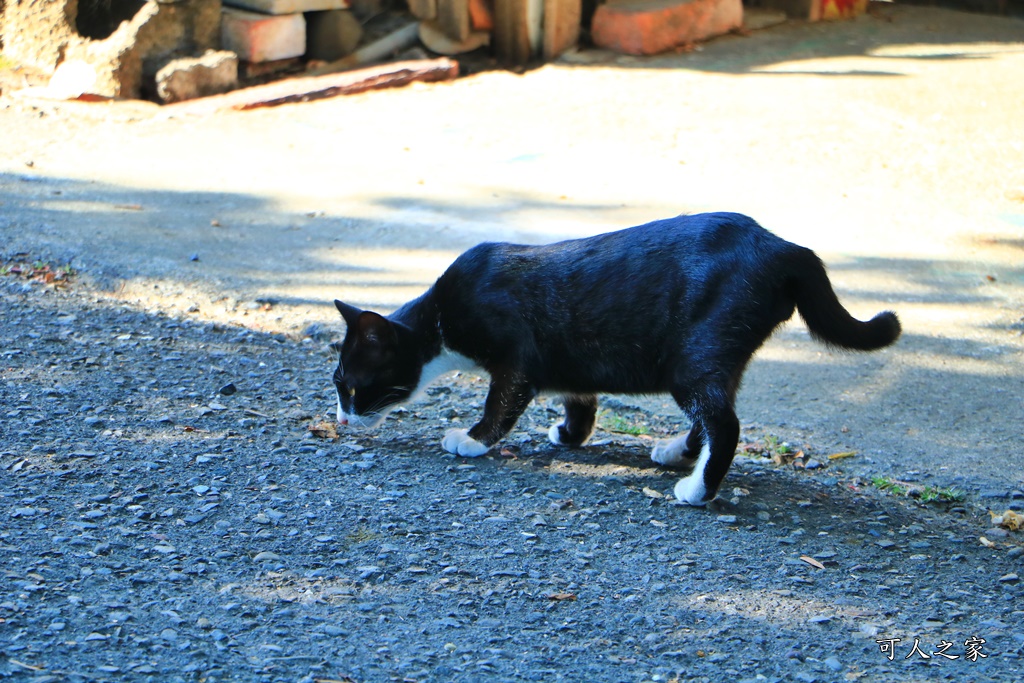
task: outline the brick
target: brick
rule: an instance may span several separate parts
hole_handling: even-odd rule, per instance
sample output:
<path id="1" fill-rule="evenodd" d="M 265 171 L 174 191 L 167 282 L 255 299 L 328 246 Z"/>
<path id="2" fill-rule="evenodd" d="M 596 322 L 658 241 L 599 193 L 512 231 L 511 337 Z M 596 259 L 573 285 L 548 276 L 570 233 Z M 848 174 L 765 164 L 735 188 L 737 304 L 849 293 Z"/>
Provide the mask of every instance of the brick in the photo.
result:
<path id="1" fill-rule="evenodd" d="M 598 46 L 624 53 L 638 55 L 655 54 L 685 44 L 700 41 L 741 27 L 743 11 L 741 0 L 613 0 L 599 7 L 594 15 L 591 28 L 592 39 Z"/>
<path id="2" fill-rule="evenodd" d="M 272 15 L 303 13 L 305 12 L 348 9 L 350 5 L 349 0 L 223 0 L 223 4 L 234 7 Z"/>
<path id="3" fill-rule="evenodd" d="M 236 53 L 240 59 L 250 62 L 266 62 L 302 56 L 306 50 L 306 28 L 303 14 L 277 15 L 265 15 L 241 10 L 225 8 L 222 15 L 222 37 L 223 47 Z"/>

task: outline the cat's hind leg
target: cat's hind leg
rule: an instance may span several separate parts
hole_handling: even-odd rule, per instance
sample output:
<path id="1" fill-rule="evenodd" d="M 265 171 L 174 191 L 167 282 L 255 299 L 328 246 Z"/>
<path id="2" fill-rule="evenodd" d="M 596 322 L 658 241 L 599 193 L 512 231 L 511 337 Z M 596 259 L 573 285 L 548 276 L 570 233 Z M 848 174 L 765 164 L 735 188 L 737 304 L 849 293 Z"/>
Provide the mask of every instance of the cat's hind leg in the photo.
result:
<path id="1" fill-rule="evenodd" d="M 512 429 L 525 409 L 536 394 L 535 390 L 527 383 L 519 379 L 513 374 L 496 374 L 492 375 L 490 388 L 485 402 L 484 413 L 480 421 L 469 430 L 457 429 L 449 430 L 442 441 L 442 448 L 451 453 L 467 457 L 477 457 L 485 454 Z"/>
<path id="2" fill-rule="evenodd" d="M 566 395 L 563 399 L 565 410 L 565 419 L 551 426 L 548 434 L 549 440 L 554 444 L 573 448 L 582 446 L 589 440 L 595 428 L 598 403 L 596 395 Z"/>
<path id="3" fill-rule="evenodd" d="M 693 467 L 698 460 L 703 443 L 698 423 L 694 423 L 690 431 L 686 434 L 675 439 L 659 440 L 654 447 L 651 454 L 652 461 L 665 467 L 676 469 L 688 469 Z"/>
<path id="4" fill-rule="evenodd" d="M 739 422 L 727 393 L 711 390 L 692 402 L 689 411 L 695 418 L 695 427 L 691 434 L 700 426 L 700 450 L 691 473 L 676 484 L 674 494 L 677 500 L 690 505 L 701 506 L 714 499 L 734 457 L 739 435 Z M 677 396 L 677 401 L 684 405 Z"/>

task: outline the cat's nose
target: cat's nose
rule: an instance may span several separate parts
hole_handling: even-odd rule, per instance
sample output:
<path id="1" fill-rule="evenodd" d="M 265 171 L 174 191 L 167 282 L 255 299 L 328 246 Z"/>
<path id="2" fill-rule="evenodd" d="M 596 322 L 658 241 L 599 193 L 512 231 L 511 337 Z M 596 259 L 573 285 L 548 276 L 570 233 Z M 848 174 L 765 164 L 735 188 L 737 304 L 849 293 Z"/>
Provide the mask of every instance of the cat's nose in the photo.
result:
<path id="1" fill-rule="evenodd" d="M 339 425 L 347 425 L 348 421 L 347 417 L 343 417 L 338 420 Z"/>

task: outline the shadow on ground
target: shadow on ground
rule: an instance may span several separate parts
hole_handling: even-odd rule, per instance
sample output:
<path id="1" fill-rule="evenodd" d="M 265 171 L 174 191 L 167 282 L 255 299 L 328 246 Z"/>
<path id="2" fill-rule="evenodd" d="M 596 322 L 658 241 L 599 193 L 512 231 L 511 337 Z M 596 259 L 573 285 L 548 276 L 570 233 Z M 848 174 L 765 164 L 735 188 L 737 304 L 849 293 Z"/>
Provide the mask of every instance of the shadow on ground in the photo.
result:
<path id="1" fill-rule="evenodd" d="M 330 302 L 338 297 L 362 306 L 388 310 L 424 292 L 460 250 L 478 241 L 517 231 L 517 214 L 536 208 L 527 198 L 506 199 L 490 234 L 451 232 L 440 220 L 471 222 L 471 208 L 397 198 L 373 199 L 398 213 L 412 204 L 430 217 L 413 223 L 374 221 L 335 216 L 281 212 L 259 197 L 238 194 L 161 192 L 30 176 L 0 176 L 5 210 L 2 228 L 8 249 L 74 263 L 82 272 L 142 310 L 168 310 L 259 329 L 301 330 L 319 320 L 321 334 L 340 334 L 341 324 Z M 991 340 L 992 311 L 1007 307 L 1024 279 L 1024 268 L 1000 267 L 998 281 L 989 281 L 984 262 L 862 258 L 844 260 L 830 267 L 839 294 L 856 314 L 866 318 L 885 307 L 926 317 L 970 310 L 985 312 L 933 333 L 921 333 L 906 316 L 904 338 L 892 349 L 872 355 L 835 354 L 811 342 L 799 325 L 788 327 L 765 347 L 752 365 L 740 396 L 740 417 L 758 431 L 774 434 L 824 453 L 854 450 L 862 457 L 843 466 L 852 473 L 924 480 L 967 489 L 1024 489 L 1024 479 L 1002 463 L 1013 452 L 1018 429 L 1011 414 L 1021 401 L 1021 340 L 1010 318 L 1004 318 L 999 342 Z M 655 399 L 644 406 L 667 416 L 679 415 L 672 403 Z M 558 207 L 568 215 L 598 211 L 601 207 Z M 528 241 L 542 241 L 543 235 L 518 234 Z"/>

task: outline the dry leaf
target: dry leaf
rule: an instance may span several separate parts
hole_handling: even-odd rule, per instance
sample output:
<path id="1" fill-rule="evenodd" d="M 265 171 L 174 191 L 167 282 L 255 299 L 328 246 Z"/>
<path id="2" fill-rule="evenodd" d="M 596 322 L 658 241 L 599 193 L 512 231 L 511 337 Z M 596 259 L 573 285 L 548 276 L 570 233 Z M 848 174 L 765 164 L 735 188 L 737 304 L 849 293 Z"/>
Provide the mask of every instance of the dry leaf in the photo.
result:
<path id="1" fill-rule="evenodd" d="M 651 498 L 658 499 L 664 498 L 664 495 L 660 492 L 655 490 L 648 487 L 643 487 L 642 492 L 647 496 Z"/>
<path id="2" fill-rule="evenodd" d="M 996 544 L 985 537 L 981 536 L 979 540 L 984 547 L 988 548 L 995 548 Z"/>
<path id="3" fill-rule="evenodd" d="M 573 601 L 577 600 L 577 595 L 570 593 L 555 593 L 547 596 L 549 600 L 556 601 Z"/>
<path id="4" fill-rule="evenodd" d="M 832 454 L 827 457 L 828 460 L 837 460 L 844 459 L 856 456 L 856 451 L 850 451 L 848 452 L 844 452 Z"/>
<path id="5" fill-rule="evenodd" d="M 990 511 L 990 515 L 994 524 L 1012 531 L 1017 531 L 1024 527 L 1024 516 L 1021 515 L 1011 510 L 1008 510 L 1003 513 L 998 515 Z"/>
<path id="6" fill-rule="evenodd" d="M 340 439 L 335 426 L 332 422 L 324 421 L 317 424 L 308 426 L 308 430 L 316 437 L 326 439 L 336 440 Z"/>
<path id="7" fill-rule="evenodd" d="M 808 564 L 819 569 L 825 569 L 824 565 L 817 560 L 811 557 L 806 555 L 802 555 L 799 559 Z"/>

